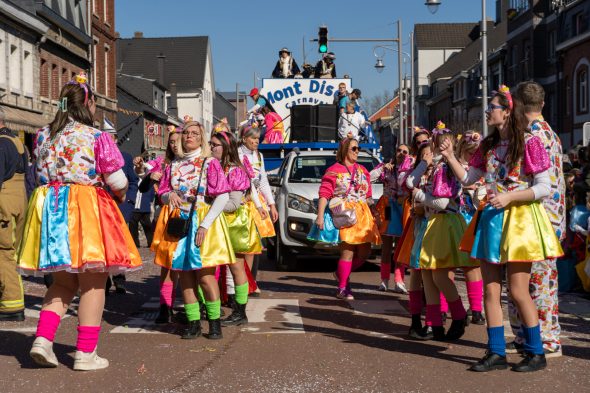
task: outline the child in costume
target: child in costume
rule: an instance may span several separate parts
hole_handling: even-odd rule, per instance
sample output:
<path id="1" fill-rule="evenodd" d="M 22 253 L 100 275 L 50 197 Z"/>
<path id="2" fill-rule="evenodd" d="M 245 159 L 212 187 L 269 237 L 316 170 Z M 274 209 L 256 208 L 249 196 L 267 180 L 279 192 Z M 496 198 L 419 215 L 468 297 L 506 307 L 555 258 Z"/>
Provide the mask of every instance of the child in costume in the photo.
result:
<path id="1" fill-rule="evenodd" d="M 411 252 L 410 263 L 411 267 L 420 269 L 427 303 L 427 313 L 432 324 L 434 340 L 455 340 L 463 336 L 467 323 L 467 314 L 452 278 L 452 271 L 459 267 L 477 266 L 478 262 L 469 260 L 468 256 L 457 249 L 466 226 L 463 216 L 459 213 L 461 187 L 440 154 L 440 147 L 443 141 L 454 144 L 455 136 L 440 120 L 432 133 L 433 157 L 425 157 L 408 178 L 407 183 L 412 192 L 415 201 L 424 204 L 425 218 L 421 223 L 417 232 Z M 440 306 L 440 292 L 445 294 L 454 321 L 445 336 Z M 420 188 L 416 188 L 422 181 L 424 174 L 427 182 Z"/>
<path id="2" fill-rule="evenodd" d="M 235 294 L 235 307 L 232 313 L 222 321 L 222 326 L 241 325 L 247 323 L 246 306 L 248 300 L 249 284 L 244 261 L 242 254 L 260 254 L 262 249 L 261 243 L 250 211 L 245 203 L 245 194 L 250 191 L 252 187 L 251 180 L 254 176 L 254 172 L 246 157 L 243 163 L 240 159 L 236 139 L 232 134 L 223 131 L 212 134 L 210 143 L 212 154 L 221 164 L 230 187 L 229 200 L 224 208 L 224 214 L 228 223 L 230 239 L 236 256 L 236 263 L 229 265 L 232 279 L 231 284 L 234 288 Z"/>
<path id="3" fill-rule="evenodd" d="M 510 295 L 515 303 L 523 320 L 525 341 L 524 348 L 524 359 L 511 369 L 515 371 L 537 371 L 547 366 L 542 344 L 537 311 L 529 293 L 531 263 L 559 257 L 563 254 L 561 247 L 540 200 L 549 195 L 551 181 L 548 173 L 551 163 L 540 139 L 526 131 L 528 125 L 513 113 L 515 109 L 509 89 L 502 85 L 500 90 L 494 93 L 486 112 L 487 124 L 494 129 L 482 142 L 470 163 L 468 172 L 455 157 L 451 143 L 443 143 L 441 150 L 451 168 L 462 184 L 467 186 L 475 183 L 485 175 L 487 198 L 487 205 L 477 212 L 462 240 L 461 249 L 469 252 L 471 257 L 483 261 L 481 266 L 485 289 L 484 303 L 488 328 L 488 351 L 480 361 L 471 366 L 470 370 L 480 372 L 507 368 L 506 347 L 501 302 L 502 264 L 507 264 L 507 283 L 510 288 Z"/>
<path id="4" fill-rule="evenodd" d="M 128 183 L 122 169 L 124 163 L 122 155 L 110 135 L 91 127 L 96 108 L 95 98 L 84 74 L 80 74 L 61 89 L 58 112 L 50 125 L 38 131 L 35 140 L 36 175 L 39 184 L 31 198 L 27 215 L 24 234 L 18 256 L 19 269 L 27 274 L 52 273 L 53 281 L 45 296 L 37 328 L 36 336 L 30 355 L 38 365 L 45 367 L 57 367 L 58 363 L 52 348 L 56 331 L 74 296 L 80 291 L 78 336 L 73 370 L 94 370 L 108 367 L 109 361 L 96 355 L 105 295 L 105 285 L 108 274 L 118 274 L 141 269 L 141 260 L 127 226 L 115 202 L 105 188 L 108 187 L 118 200 L 124 199 Z"/>
<path id="5" fill-rule="evenodd" d="M 209 158 L 209 148 L 205 132 L 201 124 L 192 120 L 183 125 L 182 137 L 183 157 L 174 159 L 170 164 L 167 183 L 161 183 L 159 192 L 163 203 L 169 205 L 167 209 L 162 209 L 153 238 L 157 245 L 155 249 L 155 263 L 165 268 L 179 271 L 185 310 L 188 321 L 188 327 L 182 335 L 182 339 L 194 339 L 201 335 L 200 319 L 201 315 L 198 299 L 198 287 L 203 289 L 209 324 L 209 339 L 222 339 L 220 315 L 221 309 L 219 289 L 215 276 L 217 266 L 235 263 L 235 258 L 225 217 L 221 214 L 229 199 L 230 188 L 218 159 Z M 179 221 L 172 218 L 181 218 L 188 221 L 188 230 L 178 233 L 174 228 L 178 228 Z M 171 221 L 176 225 L 171 227 Z"/>
<path id="6" fill-rule="evenodd" d="M 393 244 L 394 238 L 400 238 L 403 232 L 403 228 L 409 217 L 409 210 L 408 191 L 405 185 L 405 177 L 412 167 L 413 160 L 409 153 L 409 146 L 402 144 L 397 147 L 395 162 L 381 163 L 370 172 L 372 183 L 380 180 L 383 184 L 383 194 L 379 199 L 376 206 L 381 222 L 379 229 L 383 242 L 380 268 L 381 282 L 378 291 L 387 291 L 391 274 Z M 394 292 L 408 294 L 404 282 L 404 265 L 395 263 L 394 275 L 395 283 Z"/>
<path id="7" fill-rule="evenodd" d="M 374 209 L 372 198 L 372 190 L 369 173 L 366 168 L 357 163 L 359 151 L 358 141 L 349 137 L 340 142 L 336 157 L 337 162 L 328 169 L 322 179 L 319 192 L 318 215 L 308 237 L 313 240 L 320 241 L 337 238 L 339 240 L 340 258 L 336 275 L 338 282 L 338 288 L 336 296 L 341 299 L 354 300 L 350 287 L 349 280 L 351 272 L 361 266 L 369 255 L 371 250 L 371 244 L 380 244 L 381 240 L 377 224 L 370 209 Z M 337 229 L 334 225 L 339 224 L 330 217 L 344 212 L 348 217 Z M 329 202 L 331 209 L 326 209 Z"/>

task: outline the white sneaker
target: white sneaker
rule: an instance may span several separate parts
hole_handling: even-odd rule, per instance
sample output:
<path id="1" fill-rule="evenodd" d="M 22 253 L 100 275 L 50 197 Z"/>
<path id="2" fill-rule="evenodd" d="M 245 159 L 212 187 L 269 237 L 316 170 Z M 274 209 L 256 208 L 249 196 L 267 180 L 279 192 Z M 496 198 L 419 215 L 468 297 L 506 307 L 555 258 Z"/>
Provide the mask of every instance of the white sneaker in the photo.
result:
<path id="1" fill-rule="evenodd" d="M 58 366 L 58 362 L 52 348 L 53 342 L 43 337 L 38 336 L 34 341 L 30 353 L 31 358 L 35 361 L 36 364 L 43 367 L 54 368 Z"/>
<path id="2" fill-rule="evenodd" d="M 388 288 L 389 281 L 387 280 L 382 280 L 382 281 L 377 290 L 381 292 L 387 292 Z"/>
<path id="3" fill-rule="evenodd" d="M 75 356 L 74 370 L 82 371 L 97 370 L 107 368 L 109 365 L 109 360 L 105 359 L 98 356 L 95 349 L 92 353 L 87 353 L 79 351 L 76 351 Z"/>
<path id="4" fill-rule="evenodd" d="M 393 291 L 397 293 L 408 294 L 408 292 L 403 282 L 396 282 L 394 287 Z"/>

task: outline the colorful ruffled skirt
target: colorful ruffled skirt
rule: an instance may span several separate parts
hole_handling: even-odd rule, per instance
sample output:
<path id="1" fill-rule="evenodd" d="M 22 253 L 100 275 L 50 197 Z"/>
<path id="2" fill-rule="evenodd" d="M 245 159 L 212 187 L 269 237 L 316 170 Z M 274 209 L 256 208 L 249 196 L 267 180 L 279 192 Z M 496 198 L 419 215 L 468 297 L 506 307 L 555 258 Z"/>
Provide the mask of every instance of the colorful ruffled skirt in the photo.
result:
<path id="1" fill-rule="evenodd" d="M 336 245 L 340 243 L 340 230 L 334 226 L 334 224 L 330 210 L 327 207 L 324 213 L 324 227 L 321 231 L 318 226 L 314 223 L 307 237 L 307 239 L 314 242 L 318 242 Z"/>
<path id="2" fill-rule="evenodd" d="M 400 237 L 403 232 L 403 206 L 395 199 L 381 196 L 376 205 L 376 208 L 379 213 L 382 220 L 379 226 L 379 232 L 381 236 L 385 236 Z"/>
<path id="3" fill-rule="evenodd" d="M 398 240 L 394 251 L 393 260 L 396 262 L 409 266 L 410 264 L 410 260 L 411 250 L 413 246 L 415 235 L 414 233 L 421 220 L 425 220 L 425 218 L 420 216 L 411 216 L 408 220 L 404 226 L 404 229 L 402 235 Z"/>
<path id="4" fill-rule="evenodd" d="M 563 251 L 544 209 L 540 202 L 511 203 L 507 209 L 496 209 L 488 204 L 477 212 L 465 233 L 460 245 L 461 250 L 468 252 L 471 258 L 483 260 L 492 263 L 521 262 L 534 262 L 563 256 Z"/>
<path id="5" fill-rule="evenodd" d="M 243 204 L 235 212 L 229 213 L 224 213 L 228 226 L 229 234 L 234 252 L 238 254 L 262 254 L 262 246 L 260 237 L 257 230 L 253 215 L 248 206 Z"/>
<path id="6" fill-rule="evenodd" d="M 195 243 L 196 234 L 200 223 L 204 219 L 210 208 L 209 204 L 198 202 L 189 225 L 188 235 L 180 239 L 168 234 L 166 229 L 169 218 L 174 217 L 181 217 L 188 220 L 188 213 L 175 208 L 171 213 L 168 205 L 163 206 L 155 230 L 151 248 L 155 253 L 154 263 L 168 269 L 183 271 L 189 271 L 235 263 L 235 256 L 230 237 L 226 217 L 222 214 L 216 218 L 208 230 L 201 246 L 197 247 Z"/>
<path id="7" fill-rule="evenodd" d="M 268 206 L 263 196 L 259 193 L 259 199 L 261 203 L 263 208 L 267 213 L 267 218 L 263 219 L 254 202 L 250 200 L 246 203 L 253 217 L 259 234 L 261 238 L 265 238 L 277 236 L 274 228 L 274 224 L 271 219 Z"/>
<path id="8" fill-rule="evenodd" d="M 282 144 L 283 142 L 283 135 L 281 131 L 279 130 L 271 130 L 266 133 L 264 139 L 263 143 L 272 144 Z"/>
<path id="9" fill-rule="evenodd" d="M 90 272 L 106 272 L 117 274 L 141 269 L 141 259 L 121 212 L 112 198 L 104 189 L 92 186 L 73 184 L 44 185 L 35 189 L 30 199 L 26 217 L 23 238 L 18 251 L 18 267 L 20 271 L 29 274 L 65 271 L 73 273 Z"/>
<path id="10" fill-rule="evenodd" d="M 478 261 L 471 260 L 466 253 L 459 250 L 459 245 L 466 228 L 466 224 L 461 214 L 457 213 L 438 213 L 432 215 L 427 219 L 420 222 L 417 227 L 415 233 L 415 239 L 412 247 L 410 259 L 410 267 L 418 269 L 436 269 L 466 267 L 474 267 L 479 265 Z"/>

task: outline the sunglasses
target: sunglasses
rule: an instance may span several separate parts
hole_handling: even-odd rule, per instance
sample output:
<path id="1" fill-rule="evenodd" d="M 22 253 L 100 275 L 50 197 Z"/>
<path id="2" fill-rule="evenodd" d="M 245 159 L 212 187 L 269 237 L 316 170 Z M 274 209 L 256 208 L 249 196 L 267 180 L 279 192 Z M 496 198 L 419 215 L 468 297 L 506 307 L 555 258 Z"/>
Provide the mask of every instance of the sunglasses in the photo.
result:
<path id="1" fill-rule="evenodd" d="M 210 147 L 213 148 L 214 148 L 222 146 L 222 144 L 218 144 L 210 141 L 209 144 Z"/>
<path id="2" fill-rule="evenodd" d="M 493 110 L 500 109 L 505 110 L 506 108 L 505 106 L 501 105 L 489 104 L 486 109 L 486 112 L 492 112 Z"/>
<path id="3" fill-rule="evenodd" d="M 401 154 L 405 155 L 409 154 L 409 151 L 408 150 L 400 149 L 398 147 L 397 152 L 399 153 L 403 153 Z"/>
<path id="4" fill-rule="evenodd" d="M 349 150 L 354 152 L 358 152 L 359 151 L 359 147 L 357 146 L 353 146 L 352 148 L 351 146 Z"/>

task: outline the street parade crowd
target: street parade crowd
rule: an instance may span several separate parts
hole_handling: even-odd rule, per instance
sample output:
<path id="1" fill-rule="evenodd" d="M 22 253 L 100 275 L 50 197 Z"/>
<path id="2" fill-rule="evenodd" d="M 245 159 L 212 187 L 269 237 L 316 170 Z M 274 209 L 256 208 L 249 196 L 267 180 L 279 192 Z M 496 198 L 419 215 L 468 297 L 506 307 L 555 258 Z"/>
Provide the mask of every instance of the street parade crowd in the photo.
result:
<path id="1" fill-rule="evenodd" d="M 29 356 L 41 367 L 57 367 L 58 362 L 52 348 L 57 329 L 74 296 L 80 296 L 74 370 L 106 369 L 110 362 L 97 354 L 107 283 L 111 275 L 117 290 L 124 291 L 124 274 L 141 268 L 137 227 L 142 224 L 156 265 L 160 266 L 160 311 L 155 323 L 184 323 L 181 339 L 222 339 L 223 329 L 248 323 L 246 308 L 249 296 L 257 296 L 255 256 L 263 252 L 262 239 L 275 236 L 274 222 L 279 218 L 258 144 L 262 141 L 281 144 L 283 130 L 276 127 L 278 122 L 257 90 L 250 92 L 255 104 L 250 113 L 263 115 L 267 128 L 255 121 L 244 124 L 236 136 L 223 121 L 210 130 L 190 118 L 170 131 L 165 156 L 150 160 L 120 153 L 115 132 L 100 131 L 92 126 L 97 102 L 83 74 L 62 87 L 57 115 L 49 125 L 37 132 L 32 155 L 34 186 L 26 209 L 25 181 L 29 162 L 23 144 L 5 127 L 0 134 L 2 189 L 0 196 L 2 257 L 16 262 L 9 266 L 2 264 L 2 320 L 24 320 L 22 285 L 17 272 L 27 275 L 51 275 Z M 546 367 L 546 358 L 561 355 L 556 260 L 564 255 L 562 244 L 566 236 L 567 190 L 559 138 L 541 115 L 544 99 L 543 87 L 533 82 L 523 82 L 511 90 L 504 85 L 494 92 L 486 112 L 490 133 L 485 139 L 477 130 L 458 135 L 439 121 L 433 129 L 415 128 L 410 145 L 397 145 L 395 158 L 369 171 L 358 163 L 360 120 L 352 119 L 361 90 L 336 92 L 339 109 L 352 116 L 341 128 L 336 163 L 325 172 L 320 185 L 317 219 L 308 236 L 309 240 L 339 245 L 340 255 L 335 274 L 337 299 L 354 300 L 349 277 L 368 259 L 372 245 L 382 245 L 379 290 L 388 291 L 393 270 L 393 290 L 409 295 L 409 339 L 451 341 L 460 339 L 470 323 L 487 326 L 488 341 L 485 355 L 469 369 L 479 372 L 508 368 L 506 353 L 522 353 L 522 361 L 511 368 L 518 372 L 536 371 Z M 504 280 L 510 295 L 509 313 L 516 340 L 505 342 L 501 294 Z M 294 78 L 300 71 L 285 48 L 272 75 Z M 459 270 L 465 277 L 469 309 L 465 309 L 454 279 Z M 161 207 L 152 231 L 147 207 L 154 197 Z M 335 72 L 331 56 L 315 69 L 316 77 Z M 379 181 L 384 184 L 384 196 L 373 202 L 372 183 Z M 125 213 L 120 210 L 132 190 L 130 179 L 135 179 L 134 202 Z M 185 312 L 173 312 L 176 291 L 180 291 Z M 588 225 L 577 225 L 575 231 L 586 238 Z M 230 315 L 222 316 L 222 303 L 232 306 Z M 445 330 L 447 312 L 451 317 L 450 326 Z M 403 282 L 409 269 L 408 286 Z"/>

